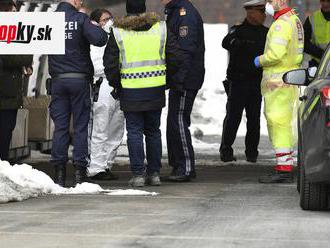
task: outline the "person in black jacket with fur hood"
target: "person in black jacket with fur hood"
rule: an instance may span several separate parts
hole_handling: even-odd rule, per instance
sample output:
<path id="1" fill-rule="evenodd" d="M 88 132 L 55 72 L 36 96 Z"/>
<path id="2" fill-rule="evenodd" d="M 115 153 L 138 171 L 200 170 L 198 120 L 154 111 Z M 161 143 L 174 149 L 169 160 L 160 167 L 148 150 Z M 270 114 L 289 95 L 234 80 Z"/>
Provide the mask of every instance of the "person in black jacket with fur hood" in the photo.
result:
<path id="1" fill-rule="evenodd" d="M 23 80 L 22 76 L 29 77 L 32 73 L 32 67 L 33 55 L 0 55 L 0 160 L 9 160 L 9 149 L 13 131 L 16 125 L 16 121 L 18 109 L 22 107 L 23 103 Z M 0 11 L 7 12 L 16 11 L 16 3 L 11 0 L 3 0 L 0 4 Z"/>
<path id="2" fill-rule="evenodd" d="M 126 126 L 128 134 L 128 145 L 131 168 L 134 177 L 128 183 L 134 187 L 139 187 L 143 186 L 147 183 L 153 185 L 160 185 L 160 180 L 159 175 L 161 164 L 162 143 L 161 145 L 160 119 L 162 109 L 165 105 L 166 76 L 170 73 L 174 77 L 180 74 L 180 51 L 175 36 L 167 31 L 165 23 L 160 21 L 160 17 L 155 13 L 146 13 L 145 0 L 127 0 L 126 4 L 127 16 L 115 20 L 103 58 L 106 76 L 111 86 L 116 90 L 111 94 L 115 97 L 119 97 L 121 108 L 124 112 L 126 120 Z M 144 154 L 143 133 L 146 137 L 147 159 L 148 165 L 146 169 L 144 167 Z M 182 83 L 178 77 L 177 82 Z"/>

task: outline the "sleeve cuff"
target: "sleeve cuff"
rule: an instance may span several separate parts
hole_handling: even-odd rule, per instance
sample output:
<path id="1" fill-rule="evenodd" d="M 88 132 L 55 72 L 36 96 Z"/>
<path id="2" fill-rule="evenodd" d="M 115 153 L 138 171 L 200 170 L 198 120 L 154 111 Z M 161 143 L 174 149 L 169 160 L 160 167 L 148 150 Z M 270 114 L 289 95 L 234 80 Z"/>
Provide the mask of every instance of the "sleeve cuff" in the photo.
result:
<path id="1" fill-rule="evenodd" d="M 261 67 L 259 59 L 259 57 L 256 57 L 254 60 L 254 64 L 257 68 Z"/>

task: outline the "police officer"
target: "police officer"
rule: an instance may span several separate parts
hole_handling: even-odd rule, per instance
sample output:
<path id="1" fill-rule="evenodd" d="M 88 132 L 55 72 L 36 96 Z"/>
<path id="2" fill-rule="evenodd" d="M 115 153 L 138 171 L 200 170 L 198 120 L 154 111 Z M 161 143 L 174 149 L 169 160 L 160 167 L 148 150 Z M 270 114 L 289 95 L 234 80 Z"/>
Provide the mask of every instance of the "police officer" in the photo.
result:
<path id="1" fill-rule="evenodd" d="M 171 181 L 180 182 L 189 181 L 191 177 L 195 177 L 195 163 L 194 152 L 191 140 L 191 136 L 189 128 L 191 122 L 190 117 L 195 98 L 204 81 L 205 70 L 204 65 L 204 55 L 205 51 L 204 36 L 203 21 L 199 13 L 189 0 L 160 0 L 165 7 L 165 13 L 167 17 L 167 23 L 168 29 L 172 31 L 176 36 L 178 40 L 180 48 L 183 53 L 184 69 L 178 77 L 169 79 L 169 85 L 170 89 L 169 96 L 169 105 L 167 121 L 167 144 L 169 164 L 173 169 L 171 174 L 168 179 Z M 183 84 L 175 82 L 179 77 Z"/>
<path id="2" fill-rule="evenodd" d="M 222 40 L 222 46 L 230 52 L 230 59 L 227 71 L 227 80 L 229 83 L 229 93 L 227 103 L 227 113 L 223 125 L 222 140 L 220 150 L 220 159 L 225 162 L 234 161 L 232 145 L 234 142 L 239 125 L 241 121 L 243 111 L 245 108 L 247 120 L 247 131 L 245 139 L 245 144 L 246 148 L 245 152 L 247 161 L 252 162 L 256 162 L 258 154 L 258 147 L 260 136 L 260 114 L 262 98 L 260 88 L 260 84 L 262 76 L 262 69 L 255 67 L 253 61 L 255 57 L 262 54 L 264 49 L 268 29 L 263 25 L 266 16 L 265 11 L 265 0 L 249 0 L 243 4 L 247 14 L 246 18 L 242 24 L 231 27 L 228 35 Z"/>
<path id="3" fill-rule="evenodd" d="M 305 42 L 304 52 L 311 55 L 313 59 L 309 63 L 310 67 L 314 66 L 318 66 L 319 63 L 327 46 L 330 41 L 330 0 L 320 0 L 321 8 L 318 10 L 312 13 L 312 15 L 307 18 L 304 24 Z"/>
<path id="4" fill-rule="evenodd" d="M 261 88 L 265 103 L 264 111 L 267 123 L 269 137 L 275 151 L 276 163 L 273 173 L 258 178 L 260 183 L 289 183 L 293 182 L 293 161 L 292 154 L 295 143 L 293 120 L 297 117 L 295 111 L 298 99 L 298 88 L 294 86 L 285 85 L 282 79 L 284 73 L 288 71 L 300 68 L 303 59 L 304 41 L 304 35 L 303 26 L 294 10 L 288 6 L 288 0 L 271 0 L 267 11 L 274 12 L 274 21 L 269 30 L 267 37 L 264 53 L 254 59 L 256 67 L 263 67 L 263 76 L 261 84 Z"/>
<path id="5" fill-rule="evenodd" d="M 129 185 L 135 187 L 143 187 L 145 183 L 156 186 L 161 184 L 159 175 L 161 166 L 161 158 L 162 150 L 160 126 L 160 120 L 162 109 L 165 105 L 166 70 L 174 72 L 181 62 L 175 58 L 179 54 L 177 41 L 175 36 L 169 32 L 167 32 L 166 23 L 160 21 L 160 17 L 155 13 L 146 12 L 145 0 L 127 0 L 126 4 L 127 16 L 115 21 L 105 52 L 104 59 L 105 72 L 110 85 L 115 88 L 119 95 L 121 108 L 124 112 L 126 121 L 128 150 L 129 150 L 130 164 L 133 176 L 129 182 Z M 145 157 L 144 152 L 143 135 L 145 135 L 146 145 L 146 149 L 147 167 L 145 169 L 144 162 Z"/>
<path id="6" fill-rule="evenodd" d="M 87 15 L 78 11 L 82 4 L 80 0 L 67 0 L 61 2 L 58 6 L 56 11 L 65 13 L 66 30 L 65 31 L 66 38 L 65 45 L 66 46 L 65 55 L 53 55 L 49 56 L 49 72 L 52 78 L 52 99 L 50 105 L 50 113 L 55 125 L 53 140 L 51 163 L 55 166 L 55 183 L 64 186 L 65 182 L 65 167 L 68 160 L 69 134 L 69 128 L 71 113 L 73 117 L 74 138 L 73 139 L 74 144 L 73 157 L 73 163 L 75 167 L 75 183 L 80 183 L 87 180 L 86 172 L 88 153 L 88 124 L 90 116 L 91 101 L 90 98 L 90 83 L 94 75 L 93 65 L 90 56 L 90 44 L 97 46 L 102 46 L 106 44 L 108 38 L 106 32 L 100 27 L 92 23 Z"/>
<path id="7" fill-rule="evenodd" d="M 29 77 L 32 73 L 32 66 L 33 55 L 0 55 L 0 160 L 8 160 L 10 143 L 12 136 L 12 132 L 15 128 L 18 109 L 23 105 L 23 91 L 22 93 L 23 85 L 22 74 Z M 4 0 L 0 2 L 0 11 L 5 12 L 9 12 L 16 11 L 16 3 L 12 0 Z"/>

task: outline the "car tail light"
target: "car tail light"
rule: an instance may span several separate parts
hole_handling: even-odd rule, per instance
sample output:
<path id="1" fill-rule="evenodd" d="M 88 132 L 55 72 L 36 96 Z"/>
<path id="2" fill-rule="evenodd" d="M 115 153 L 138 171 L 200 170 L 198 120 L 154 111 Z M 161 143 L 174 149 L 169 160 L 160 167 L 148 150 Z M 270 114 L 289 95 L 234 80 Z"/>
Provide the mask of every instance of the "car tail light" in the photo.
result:
<path id="1" fill-rule="evenodd" d="M 327 107 L 326 110 L 326 126 L 329 127 L 330 127 L 330 86 L 326 86 L 321 89 L 321 99 L 324 106 Z"/>
<path id="2" fill-rule="evenodd" d="M 328 87 L 323 87 L 321 90 L 321 96 L 322 102 L 324 106 L 330 106 L 330 86 L 326 86 Z"/>

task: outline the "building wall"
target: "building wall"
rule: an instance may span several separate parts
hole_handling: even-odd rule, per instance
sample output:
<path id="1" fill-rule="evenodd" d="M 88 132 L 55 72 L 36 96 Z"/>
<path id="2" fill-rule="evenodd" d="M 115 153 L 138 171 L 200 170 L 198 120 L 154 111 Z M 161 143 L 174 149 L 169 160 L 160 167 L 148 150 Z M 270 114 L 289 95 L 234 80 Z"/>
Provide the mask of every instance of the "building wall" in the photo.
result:
<path id="1" fill-rule="evenodd" d="M 246 0 L 190 0 L 200 12 L 202 16 L 205 23 L 228 23 L 231 25 L 240 22 L 244 19 L 245 13 L 244 8 L 243 10 L 242 5 Z M 148 11 L 156 11 L 162 14 L 164 9 L 159 0 L 146 0 L 147 6 Z M 121 16 L 125 14 L 125 5 L 126 4 L 122 3 L 111 7 L 111 10 L 115 16 Z M 308 6 L 309 10 L 313 10 L 317 9 L 319 5 L 319 1 L 312 1 Z"/>

